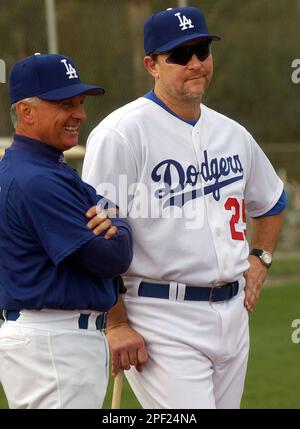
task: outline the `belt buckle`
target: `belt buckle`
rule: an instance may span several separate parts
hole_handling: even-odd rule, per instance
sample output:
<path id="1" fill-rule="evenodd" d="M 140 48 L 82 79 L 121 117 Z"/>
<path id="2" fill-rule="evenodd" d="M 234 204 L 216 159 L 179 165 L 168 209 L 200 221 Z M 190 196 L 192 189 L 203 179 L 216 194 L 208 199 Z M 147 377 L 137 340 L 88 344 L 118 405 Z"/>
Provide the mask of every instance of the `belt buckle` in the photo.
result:
<path id="1" fill-rule="evenodd" d="M 221 286 L 214 286 L 216 287 L 212 287 L 209 295 L 209 303 L 215 302 L 214 299 L 214 292 L 216 289 L 220 289 L 223 287 Z"/>

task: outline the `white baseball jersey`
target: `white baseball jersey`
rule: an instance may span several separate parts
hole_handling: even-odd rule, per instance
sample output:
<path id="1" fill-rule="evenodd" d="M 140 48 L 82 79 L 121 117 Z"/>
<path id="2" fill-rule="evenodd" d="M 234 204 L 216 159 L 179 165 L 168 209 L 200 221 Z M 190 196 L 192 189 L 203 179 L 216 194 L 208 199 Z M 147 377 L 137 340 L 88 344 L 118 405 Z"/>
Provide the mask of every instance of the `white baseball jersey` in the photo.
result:
<path id="1" fill-rule="evenodd" d="M 239 280 L 248 267 L 248 247 L 246 239 L 246 214 L 255 217 L 265 214 L 276 204 L 283 190 L 283 185 L 267 158 L 249 133 L 239 124 L 201 104 L 201 118 L 193 126 L 176 117 L 151 100 L 142 97 L 113 112 L 98 125 L 89 136 L 83 170 L 83 179 L 96 188 L 98 192 L 119 204 L 121 211 L 126 212 L 133 229 L 134 239 L 134 257 L 125 279 L 127 288 L 133 279 L 147 279 L 164 282 L 174 281 L 193 286 L 210 286 Z"/>

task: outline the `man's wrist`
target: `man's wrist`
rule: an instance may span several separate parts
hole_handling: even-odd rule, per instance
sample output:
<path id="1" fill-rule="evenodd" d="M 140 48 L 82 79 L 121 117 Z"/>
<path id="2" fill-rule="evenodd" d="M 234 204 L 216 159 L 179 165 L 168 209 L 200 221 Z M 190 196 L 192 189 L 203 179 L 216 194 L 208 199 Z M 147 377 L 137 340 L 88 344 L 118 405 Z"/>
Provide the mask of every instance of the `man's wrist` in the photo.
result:
<path id="1" fill-rule="evenodd" d="M 253 248 L 250 251 L 249 255 L 253 255 L 259 258 L 260 262 L 267 268 L 270 268 L 271 264 L 272 266 L 273 258 L 272 253 L 269 252 L 263 249 Z"/>
<path id="2" fill-rule="evenodd" d="M 123 320 L 115 323 L 108 323 L 108 324 L 105 330 L 106 332 L 107 333 L 108 333 L 116 329 L 123 328 L 128 328 L 129 326 L 128 322 L 127 320 Z"/>

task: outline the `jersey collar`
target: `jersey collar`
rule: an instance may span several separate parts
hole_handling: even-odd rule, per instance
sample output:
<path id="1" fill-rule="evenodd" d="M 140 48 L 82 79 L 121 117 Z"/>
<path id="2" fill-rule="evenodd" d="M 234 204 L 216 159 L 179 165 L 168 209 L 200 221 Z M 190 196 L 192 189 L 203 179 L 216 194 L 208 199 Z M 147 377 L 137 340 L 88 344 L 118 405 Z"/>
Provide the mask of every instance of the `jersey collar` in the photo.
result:
<path id="1" fill-rule="evenodd" d="M 25 150 L 33 153 L 38 156 L 54 161 L 58 162 L 62 162 L 64 158 L 63 157 L 63 152 L 49 145 L 38 140 L 33 139 L 26 137 L 22 135 L 14 134 L 13 142 L 9 149 L 12 150 L 20 150 L 25 149 Z"/>
<path id="2" fill-rule="evenodd" d="M 154 92 L 154 90 L 152 90 L 150 91 L 144 95 L 144 97 L 151 100 L 157 104 L 171 114 L 177 118 L 188 124 L 192 126 L 195 126 L 198 121 L 199 120 L 186 120 L 179 116 L 174 112 L 164 103 L 158 98 Z"/>

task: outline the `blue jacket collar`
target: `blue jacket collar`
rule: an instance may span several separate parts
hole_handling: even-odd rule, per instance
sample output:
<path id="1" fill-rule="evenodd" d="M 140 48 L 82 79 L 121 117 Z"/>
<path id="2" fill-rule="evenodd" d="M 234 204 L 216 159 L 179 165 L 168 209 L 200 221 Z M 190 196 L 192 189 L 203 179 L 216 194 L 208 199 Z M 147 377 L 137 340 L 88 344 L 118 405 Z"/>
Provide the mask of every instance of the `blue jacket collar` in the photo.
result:
<path id="1" fill-rule="evenodd" d="M 12 150 L 17 150 L 24 149 L 33 152 L 38 155 L 53 161 L 60 162 L 63 160 L 63 152 L 43 142 L 21 135 L 15 134 L 13 140 L 13 142 L 10 148 Z"/>

